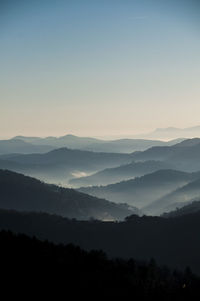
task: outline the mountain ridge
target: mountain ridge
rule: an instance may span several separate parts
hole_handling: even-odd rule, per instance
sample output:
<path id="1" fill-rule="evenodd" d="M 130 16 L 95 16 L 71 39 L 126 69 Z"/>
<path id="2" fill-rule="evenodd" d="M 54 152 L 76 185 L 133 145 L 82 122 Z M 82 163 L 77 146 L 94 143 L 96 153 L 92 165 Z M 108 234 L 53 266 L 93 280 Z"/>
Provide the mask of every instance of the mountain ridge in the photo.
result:
<path id="1" fill-rule="evenodd" d="M 42 138 L 40 137 L 36 137 L 16 136 L 11 139 L 20 139 L 27 142 L 41 145 L 45 144 L 55 148 L 66 147 L 73 149 L 78 149 L 91 151 L 112 152 L 130 153 L 134 151 L 143 150 L 156 145 L 173 145 L 179 141 L 174 140 L 166 142 L 166 141 L 153 140 L 143 139 L 134 139 L 126 138 L 111 140 L 107 140 L 99 139 L 91 137 L 81 137 L 69 134 L 58 137 L 51 136 Z"/>
<path id="2" fill-rule="evenodd" d="M 162 162 L 160 161 L 155 161 L 151 160 L 153 161 L 138 162 L 134 162 L 134 161 L 129 164 L 123 165 L 117 166 L 119 167 L 108 168 L 97 172 L 89 176 L 84 176 L 76 178 L 70 179 L 69 183 L 80 187 L 80 185 L 82 186 L 107 185 L 116 183 L 122 181 L 132 179 L 136 177 L 142 176 L 148 173 L 150 173 L 160 169 L 164 169 L 169 168 L 170 165 Z"/>
<path id="3" fill-rule="evenodd" d="M 167 169 L 165 170 L 159 170 L 131 180 L 123 181 L 117 183 L 104 186 L 81 187 L 77 190 L 98 197 L 102 197 L 118 203 L 121 199 L 124 202 L 131 204 L 141 209 L 147 205 L 160 198 L 165 196 L 170 191 L 172 191 L 179 187 L 181 187 L 186 184 L 199 177 L 199 173 L 189 173 L 176 170 Z"/>
<path id="4" fill-rule="evenodd" d="M 87 219 L 91 218 L 102 219 L 122 219 L 132 212 L 138 212 L 136 208 L 123 204 L 118 205 L 112 202 L 106 200 L 95 198 L 72 189 L 64 188 L 54 185 L 45 183 L 33 178 L 17 173 L 6 170 L 0 170 L 0 208 L 8 209 L 12 209 L 24 211 L 43 211 L 48 213 L 57 214 L 71 218 Z"/>

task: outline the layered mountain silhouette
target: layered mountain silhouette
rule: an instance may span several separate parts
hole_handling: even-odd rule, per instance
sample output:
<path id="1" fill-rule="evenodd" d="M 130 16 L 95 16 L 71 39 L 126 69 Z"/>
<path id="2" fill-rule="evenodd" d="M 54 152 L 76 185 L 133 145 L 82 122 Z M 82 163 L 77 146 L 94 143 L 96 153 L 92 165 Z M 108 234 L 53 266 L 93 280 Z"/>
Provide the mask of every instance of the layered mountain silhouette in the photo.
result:
<path id="1" fill-rule="evenodd" d="M 189 139 L 172 146 L 162 147 L 153 147 L 145 151 L 133 154 L 133 160 L 139 161 L 154 160 L 159 160 L 164 161 L 167 163 L 173 164 L 173 168 L 185 171 L 189 171 L 191 172 L 200 170 L 200 138 L 196 138 L 192 139 Z"/>
<path id="2" fill-rule="evenodd" d="M 180 140 L 164 141 L 155 140 L 139 139 L 127 139 L 107 140 L 103 140 L 94 138 L 86 137 L 80 137 L 68 134 L 64 136 L 58 137 L 48 137 L 44 138 L 36 137 L 31 137 L 17 136 L 12 139 L 19 139 L 26 142 L 33 144 L 40 145 L 49 145 L 50 147 L 59 148 L 65 147 L 73 149 L 86 150 L 90 151 L 103 152 L 115 152 L 119 153 L 120 152 L 129 153 L 135 151 L 139 151 L 147 149 L 153 146 L 163 146 L 168 145 L 168 146 L 176 144 Z"/>
<path id="3" fill-rule="evenodd" d="M 0 156 L 0 168 L 4 168 L 19 172 L 42 179 L 49 182 L 67 184 L 69 179 L 79 177 L 83 175 L 87 177 L 71 181 L 71 184 L 77 186 L 115 183 L 118 181 L 129 179 L 138 176 L 160 169 L 167 168 L 190 172 L 200 170 L 200 138 L 183 141 L 182 142 L 172 146 L 168 146 L 152 147 L 147 150 L 128 154 L 118 153 L 98 152 L 75 150 L 64 148 L 57 149 L 43 154 L 7 154 Z M 148 162 L 140 163 L 143 161 L 163 161 L 158 163 Z M 115 170 L 108 170 L 114 167 L 119 167 Z M 92 174 L 101 171 L 102 172 L 89 177 Z M 101 170 L 106 169 L 105 172 Z M 126 165 L 124 167 L 120 165 Z"/>
<path id="4" fill-rule="evenodd" d="M 193 126 L 195 127 L 181 128 L 172 127 L 164 128 L 158 128 L 155 130 L 153 132 L 141 135 L 137 135 L 137 137 L 149 139 L 175 139 L 181 137 L 189 138 L 200 137 L 200 126 Z"/>
<path id="5" fill-rule="evenodd" d="M 176 208 L 176 210 L 168 212 L 169 213 L 165 213 L 161 216 L 169 218 L 170 217 L 178 217 L 180 216 L 192 214 L 200 212 L 200 198 L 198 198 L 198 199 L 190 201 L 190 203 L 180 208 Z"/>
<path id="6" fill-rule="evenodd" d="M 41 211 L 54 214 L 57 214 L 71 218 L 84 219 L 88 219 L 92 218 L 106 220 L 117 220 L 122 219 L 133 212 L 138 213 L 137 209 L 125 204 L 117 204 L 101 199 L 96 198 L 73 190 L 43 183 L 38 180 L 20 174 L 5 170 L 0 170 L 0 208 L 9 209 L 13 209 L 23 211 Z"/>
<path id="7" fill-rule="evenodd" d="M 68 180 L 74 177 L 70 182 L 74 187 L 87 186 L 94 185 L 91 187 L 81 187 L 79 191 L 118 203 L 124 203 L 144 209 L 146 214 L 160 214 L 164 212 L 168 212 L 184 205 L 197 197 L 199 193 L 198 184 L 200 165 L 200 138 L 191 139 L 185 140 L 172 146 L 161 146 L 153 147 L 147 150 L 128 154 L 122 153 L 95 152 L 89 151 L 74 150 L 66 148 L 57 149 L 46 153 L 32 154 L 5 154 L 0 156 L 0 168 L 14 171 L 39 178 L 48 182 L 59 183 L 61 182 L 67 185 Z M 37 143 L 37 138 L 29 138 L 30 142 L 35 139 Z M 85 176 L 80 178 L 80 174 Z"/>
<path id="8" fill-rule="evenodd" d="M 127 154 L 93 152 L 89 151 L 72 150 L 65 148 L 54 150 L 44 154 L 22 154 L 4 155 L 0 156 L 0 168 L 8 169 L 13 171 L 25 173 L 25 174 L 37 177 L 43 180 L 58 183 L 62 182 L 66 184 L 68 178 L 70 178 L 75 174 L 89 173 L 94 172 L 100 169 L 108 167 L 114 167 L 123 164 L 131 162 L 131 155 Z"/>
<path id="9" fill-rule="evenodd" d="M 199 173 L 189 173 L 173 170 L 160 170 L 153 173 L 142 176 L 131 180 L 123 181 L 118 183 L 105 186 L 81 187 L 79 191 L 95 196 L 111 200 L 117 202 L 126 202 L 139 208 L 149 205 L 154 201 L 164 196 L 168 193 L 200 177 Z"/>
<path id="10" fill-rule="evenodd" d="M 129 164 L 118 166 L 120 167 L 108 168 L 107 168 L 103 170 L 89 176 L 84 176 L 77 178 L 72 179 L 68 182 L 76 187 L 84 186 L 99 185 L 105 185 L 112 184 L 125 180 L 132 179 L 139 176 L 142 176 L 148 173 L 151 173 L 158 170 L 162 169 L 166 169 L 171 167 L 170 164 L 163 162 L 159 161 L 155 161 L 151 161 L 137 162 L 133 162 Z"/>
<path id="11" fill-rule="evenodd" d="M 53 147 L 49 145 L 42 145 L 32 144 L 26 141 L 19 139 L 11 139 L 9 140 L 0 140 L 0 156 L 1 154 L 18 153 L 42 153 L 47 152 L 54 149 L 53 148 Z"/>
<path id="12" fill-rule="evenodd" d="M 144 208 L 143 209 L 144 212 L 148 212 L 148 214 L 160 214 L 164 212 L 168 212 L 180 207 L 184 206 L 185 204 L 190 203 L 195 199 L 199 197 L 200 197 L 200 173 L 198 173 L 193 176 L 199 178 L 179 188 L 172 192 L 167 194 L 163 197 L 155 201 L 151 204 Z"/>

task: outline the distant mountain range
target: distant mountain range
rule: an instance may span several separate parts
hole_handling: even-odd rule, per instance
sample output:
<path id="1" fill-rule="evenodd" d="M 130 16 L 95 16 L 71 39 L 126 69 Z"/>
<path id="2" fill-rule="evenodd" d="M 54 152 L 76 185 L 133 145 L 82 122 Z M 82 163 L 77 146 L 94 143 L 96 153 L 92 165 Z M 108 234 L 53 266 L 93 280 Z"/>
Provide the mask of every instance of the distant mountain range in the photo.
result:
<path id="1" fill-rule="evenodd" d="M 138 135 L 135 137 L 146 139 L 176 139 L 181 137 L 190 138 L 200 137 L 200 126 L 193 126 L 195 127 L 181 128 L 172 127 L 164 128 L 158 128 L 154 131 L 150 133 L 139 135 Z"/>
<path id="2" fill-rule="evenodd" d="M 117 204 L 101 199 L 96 198 L 76 191 L 71 189 L 62 188 L 55 185 L 50 185 L 43 183 L 38 180 L 13 172 L 4 170 L 0 170 L 0 208 L 5 209 L 13 209 L 21 211 L 28 211 L 45 212 L 53 214 L 58 214 L 70 218 L 76 218 L 82 220 L 84 220 L 92 218 L 104 220 L 118 220 L 123 219 L 128 215 L 139 212 L 137 209 L 125 204 Z"/>
<path id="3" fill-rule="evenodd" d="M 46 138 L 28 138 L 20 137 L 0 142 L 0 229 L 23 233 L 59 243 L 73 243 L 87 250 L 96 249 L 102 249 L 111 257 L 134 258 L 140 261 L 155 258 L 158 263 L 180 268 L 190 265 L 196 272 L 200 273 L 199 255 L 200 249 L 199 229 L 200 225 L 200 138 L 175 141 L 168 143 L 163 142 L 153 145 L 154 141 L 132 140 L 103 141 L 91 138 L 81 138 L 67 135 L 59 138 L 52 137 Z M 45 183 L 33 178 L 14 172 L 14 171 L 33 176 L 49 182 L 58 183 L 62 182 L 67 186 L 69 181 L 72 186 L 81 188 L 75 190 Z M 91 150 L 75 149 L 76 148 L 91 148 Z M 143 214 L 152 215 L 157 216 L 147 216 Z M 169 131 L 174 132 L 174 128 Z"/>
<path id="4" fill-rule="evenodd" d="M 193 202 L 193 200 L 199 197 L 200 197 L 200 173 L 196 173 L 198 174 L 193 174 L 194 178 L 196 177 L 198 178 L 181 187 L 167 194 L 163 197 L 155 201 L 149 205 L 144 208 L 143 209 L 144 212 L 148 212 L 148 214 L 154 214 L 158 215 L 164 212 L 169 212 L 183 206 Z"/>
<path id="5" fill-rule="evenodd" d="M 84 176 L 76 178 L 70 179 L 69 183 L 76 187 L 84 186 L 103 185 L 113 184 L 122 181 L 135 178 L 135 177 L 142 176 L 148 173 L 151 173 L 158 170 L 163 169 L 168 169 L 172 166 L 168 163 L 167 163 L 160 161 L 155 161 L 151 161 L 137 162 L 133 162 L 129 164 L 118 166 L 119 167 L 109 168 L 105 169 L 89 176 Z"/>
<path id="6" fill-rule="evenodd" d="M 189 172 L 195 172 L 200 170 L 200 138 L 186 140 L 171 146 L 160 146 L 152 147 L 144 151 L 139 151 L 128 154 L 122 153 L 109 153 L 75 150 L 64 148 L 57 149 L 46 153 L 30 154 L 5 154 L 0 156 L 0 168 L 7 169 L 29 175 L 51 183 L 55 183 L 65 185 L 71 185 L 75 187 L 97 185 L 105 185 L 114 183 L 140 176 L 162 169 L 171 169 Z"/>
<path id="7" fill-rule="evenodd" d="M 108 199 L 115 202 L 125 202 L 137 207 L 141 209 L 149 205 L 153 202 L 163 197 L 170 192 L 191 182 L 199 178 L 200 178 L 200 173 L 189 173 L 173 170 L 160 170 L 153 173 L 145 175 L 141 177 L 131 180 L 123 181 L 118 183 L 105 186 L 81 187 L 79 191 L 98 197 Z M 149 213 L 148 209 L 146 212 Z"/>
<path id="8" fill-rule="evenodd" d="M 171 146 L 188 138 L 200 137 L 200 126 L 194 126 L 196 127 L 184 128 L 183 129 L 174 127 L 164 128 L 159 128 L 154 131 L 150 133 L 141 135 L 137 135 L 130 139 L 105 140 L 88 137 L 79 137 L 74 135 L 68 134 L 64 136 L 58 137 L 47 137 L 43 138 L 39 137 L 35 137 L 17 136 L 9 140 L 0 140 L 0 154 L 15 153 L 29 153 L 46 152 L 58 148 L 67 147 L 67 148 L 84 150 L 100 152 L 112 152 L 130 153 L 136 151 L 142 151 L 154 146 Z M 166 139 L 172 141 L 161 141 Z"/>
<path id="9" fill-rule="evenodd" d="M 72 179 L 70 183 L 76 187 L 85 186 L 98 185 L 105 185 L 112 184 L 118 182 L 147 174 L 160 169 L 172 169 L 184 171 L 189 172 L 195 172 L 200 170 L 200 138 L 194 138 L 185 140 L 172 146 L 160 146 L 152 147 L 144 151 L 136 152 L 129 154 L 133 160 L 133 162 L 129 164 L 123 165 L 113 168 L 107 168 L 89 176 L 84 176 Z"/>
<path id="10" fill-rule="evenodd" d="M 197 197 L 200 192 L 198 186 L 198 182 L 195 184 L 199 179 L 200 163 L 200 138 L 188 139 L 171 146 L 160 146 L 152 147 L 144 151 L 138 151 L 129 154 L 125 153 L 91 152 L 93 151 L 74 150 L 66 148 L 56 149 L 46 153 L 28 154 L 5 154 L 0 156 L 0 168 L 14 171 L 38 178 L 49 183 L 55 183 L 69 186 L 69 182 L 72 187 L 81 187 L 79 191 L 117 203 L 128 203 L 129 205 L 138 207 L 148 214 L 160 214 L 173 210 L 177 207 L 183 206 Z"/>
<path id="11" fill-rule="evenodd" d="M 31 137 L 17 136 L 12 139 L 16 140 L 20 140 L 33 145 L 49 146 L 51 149 L 55 148 L 59 148 L 66 147 L 71 149 L 75 149 L 91 151 L 100 152 L 105 152 L 128 153 L 147 149 L 153 146 L 170 146 L 176 144 L 184 139 L 178 139 L 166 142 L 157 140 L 137 139 L 129 139 L 107 140 L 103 140 L 94 138 L 86 137 L 80 137 L 72 135 L 66 135 L 59 137 L 48 137 L 44 138 L 36 137 Z M 1 148 L 0 151 L 1 154 Z"/>
<path id="12" fill-rule="evenodd" d="M 42 145 L 32 144 L 23 140 L 19 139 L 15 138 L 17 139 L 4 140 L 0 140 L 0 156 L 1 154 L 20 153 L 42 153 L 47 152 L 53 149 L 53 147 L 48 145 Z"/>
<path id="13" fill-rule="evenodd" d="M 197 138 L 193 139 L 188 139 L 181 142 L 172 146 L 158 147 L 153 147 L 148 149 L 148 150 L 141 152 L 137 152 L 132 156 L 135 161 L 158 160 L 164 161 L 166 163 L 173 165 L 173 168 L 185 171 L 189 171 L 191 172 L 200 170 L 200 138 Z"/>
<path id="14" fill-rule="evenodd" d="M 62 182 L 62 184 L 66 185 L 68 179 L 80 174 L 85 173 L 91 173 L 106 167 L 115 167 L 121 164 L 131 163 L 131 155 L 127 154 L 93 152 L 89 151 L 73 150 L 65 148 L 60 149 L 54 150 L 47 153 L 41 154 L 22 154 L 4 155 L 0 156 L 0 168 L 4 169 L 8 169 L 14 171 L 23 173 L 27 175 L 33 176 L 46 181 L 51 182 L 58 183 Z"/>

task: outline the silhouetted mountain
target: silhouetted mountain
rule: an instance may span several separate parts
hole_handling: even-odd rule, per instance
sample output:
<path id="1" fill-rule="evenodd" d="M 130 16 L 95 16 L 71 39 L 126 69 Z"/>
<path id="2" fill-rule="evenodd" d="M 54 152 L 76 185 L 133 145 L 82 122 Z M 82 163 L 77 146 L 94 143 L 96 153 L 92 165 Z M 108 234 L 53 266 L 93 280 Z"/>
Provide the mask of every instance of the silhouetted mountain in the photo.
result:
<path id="1" fill-rule="evenodd" d="M 200 126 L 193 126 L 195 127 L 181 128 L 170 127 L 166 128 L 158 128 L 154 131 L 150 133 L 139 135 L 137 136 L 141 138 L 152 139 L 174 139 L 182 137 L 189 138 L 200 137 Z"/>
<path id="2" fill-rule="evenodd" d="M 44 144 L 53 146 L 59 148 L 65 147 L 78 149 L 80 147 L 81 149 L 81 145 L 84 148 L 94 143 L 101 143 L 101 140 L 95 138 L 85 137 L 79 137 L 72 135 L 68 134 L 70 135 L 67 135 L 59 137 L 52 137 L 54 136 L 44 138 L 38 137 L 31 137 L 19 136 L 12 138 L 15 139 L 15 138 L 35 144 L 44 145 Z"/>
<path id="3" fill-rule="evenodd" d="M 12 155 L 5 156 L 0 156 L 0 168 L 9 169 L 15 171 L 24 173 L 28 175 L 34 176 L 46 181 L 52 181 L 55 183 L 60 183 L 61 181 L 66 184 L 68 179 L 75 175 L 79 175 L 83 173 L 89 173 L 94 172 L 100 169 L 108 167 L 114 167 L 123 164 L 131 162 L 131 155 L 127 154 L 107 153 L 100 153 L 85 151 L 66 149 L 68 148 L 62 148 L 43 154 Z"/>
<path id="4" fill-rule="evenodd" d="M 198 138 L 194 138 L 196 139 L 188 139 L 171 146 L 161 146 L 152 147 L 142 152 L 133 153 L 133 158 L 137 160 L 166 160 L 170 159 L 171 156 L 182 151 L 182 149 L 190 152 L 191 148 L 189 148 L 197 145 L 200 144 L 200 139 Z"/>
<path id="5" fill-rule="evenodd" d="M 51 299 L 60 300 L 66 295 L 68 299 L 72 299 L 103 300 L 107 298 L 110 300 L 128 300 L 128 299 L 152 301 L 165 300 L 163 301 L 180 300 L 198 300 L 200 296 L 199 288 L 200 282 L 200 278 L 194 275 L 189 267 L 183 272 L 172 270 L 166 267 L 159 267 L 153 259 L 148 262 L 138 262 L 132 259 L 128 260 L 118 259 L 108 259 L 105 253 L 100 250 L 94 250 L 87 252 L 74 245 L 56 245 L 49 242 L 43 242 L 35 238 L 30 238 L 25 235 L 15 235 L 10 232 L 2 231 L 0 233 L 1 255 L 0 259 L 2 280 L 1 281 L 1 293 L 9 299 L 13 299 L 13 293 L 16 299 L 20 298 L 20 300 L 27 299 L 27 291 L 34 298 L 45 296 L 45 299 Z"/>
<path id="6" fill-rule="evenodd" d="M 183 269 L 188 265 L 196 272 L 200 274 L 200 263 L 199 259 L 200 249 L 200 238 L 199 234 L 200 222 L 200 212 L 175 218 L 143 217 L 130 217 L 124 222 L 106 222 L 88 221 L 80 222 L 46 214 L 36 213 L 21 213 L 10 211 L 0 210 L 0 229 L 8 229 L 17 233 L 21 232 L 44 240 L 48 239 L 57 243 L 73 243 L 87 250 L 100 249 L 107 253 L 109 257 L 135 258 L 137 260 L 149 260 L 153 258 L 161 265 L 166 264 L 171 267 Z M 10 248 L 10 251 L 14 249 Z"/>
<path id="7" fill-rule="evenodd" d="M 133 160 L 139 161 L 141 160 L 145 161 L 146 160 L 161 160 L 172 165 L 173 165 L 174 170 L 175 169 L 192 172 L 192 171 L 196 171 L 200 170 L 200 141 L 199 137 L 194 139 L 189 139 L 170 147 L 153 147 L 143 152 L 141 152 L 133 153 Z"/>
<path id="8" fill-rule="evenodd" d="M 125 180 L 132 179 L 139 176 L 142 176 L 148 173 L 151 173 L 160 169 L 165 169 L 170 168 L 170 165 L 166 163 L 159 161 L 147 161 L 143 162 L 132 162 L 132 163 L 113 168 L 108 168 L 91 175 L 92 176 L 86 176 L 78 178 L 70 179 L 69 183 L 76 187 L 84 186 L 99 185 L 105 185 L 112 184 Z"/>
<path id="9" fill-rule="evenodd" d="M 111 200 L 117 202 L 125 202 L 138 207 L 141 208 L 162 197 L 166 194 L 186 184 L 199 177 L 199 174 L 191 174 L 174 170 L 160 170 L 153 173 L 131 180 L 129 180 L 118 183 L 105 186 L 81 187 L 79 191 L 95 196 Z"/>
<path id="10" fill-rule="evenodd" d="M 196 199 L 198 200 L 191 200 L 190 203 L 180 208 L 176 208 L 176 210 L 168 212 L 163 214 L 162 217 L 170 218 L 171 217 L 177 217 L 185 215 L 192 214 L 200 212 L 200 198 Z"/>
<path id="11" fill-rule="evenodd" d="M 199 178 L 179 188 L 174 191 L 155 201 L 151 204 L 144 208 L 143 209 L 145 213 L 152 214 L 156 215 L 164 212 L 168 212 L 180 207 L 182 207 L 186 204 L 191 202 L 196 198 L 200 197 L 200 174 L 197 173 L 193 176 Z"/>
<path id="12" fill-rule="evenodd" d="M 12 139 L 8 140 L 0 140 L 0 154 L 20 153 L 40 153 L 47 152 L 53 149 L 53 147 L 49 145 L 34 145 L 25 141 L 18 139 Z"/>
<path id="13" fill-rule="evenodd" d="M 104 200 L 95 198 L 71 189 L 62 188 L 55 185 L 49 185 L 32 178 L 6 170 L 0 170 L 0 208 L 9 209 L 13 209 L 25 211 L 42 211 L 55 214 L 59 214 L 67 217 L 81 219 L 86 219 L 93 218 L 105 220 L 122 219 L 132 212 L 139 212 L 135 209 L 125 204 L 117 204 Z"/>
<path id="14" fill-rule="evenodd" d="M 194 145 L 185 147 L 180 147 L 180 149 L 178 152 L 178 146 L 177 149 L 174 153 L 173 151 L 173 153 L 168 160 L 169 161 L 175 166 L 176 166 L 183 170 L 192 171 L 196 171 L 200 170 L 200 142 L 197 144 L 196 142 Z M 192 145 L 193 144 L 193 140 L 191 140 Z M 197 142 L 197 141 L 198 140 L 194 141 Z"/>
<path id="15" fill-rule="evenodd" d="M 174 151 L 175 150 L 175 146 L 170 147 L 168 146 L 164 146 L 162 147 L 153 147 L 146 150 L 142 152 L 137 152 L 133 153 L 133 160 L 139 161 L 143 161 L 156 160 L 154 161 L 163 160 L 161 161 L 167 160 Z"/>
<path id="16" fill-rule="evenodd" d="M 67 147 L 67 148 L 83 150 L 101 152 L 128 153 L 139 150 L 144 150 L 150 147 L 154 146 L 158 146 L 171 145 L 176 144 L 176 141 L 168 141 L 168 142 L 156 140 L 134 139 L 129 139 L 107 140 L 102 140 L 94 138 L 84 137 L 79 137 L 72 135 L 67 135 L 60 137 L 48 137 L 44 138 L 34 137 L 30 137 L 18 136 L 13 139 L 20 139 L 33 144 L 46 145 L 54 146 L 56 148 Z"/>
<path id="17" fill-rule="evenodd" d="M 192 139 L 187 139 L 180 142 L 175 145 L 177 147 L 192 147 L 197 145 L 200 144 L 200 138 L 194 138 Z"/>

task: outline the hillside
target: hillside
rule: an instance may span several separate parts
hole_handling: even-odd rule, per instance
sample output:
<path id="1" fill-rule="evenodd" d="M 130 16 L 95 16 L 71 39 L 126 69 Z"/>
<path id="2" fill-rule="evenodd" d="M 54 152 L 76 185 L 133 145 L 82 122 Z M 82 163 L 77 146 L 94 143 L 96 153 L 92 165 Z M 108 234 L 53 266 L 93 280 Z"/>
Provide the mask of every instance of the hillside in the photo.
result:
<path id="1" fill-rule="evenodd" d="M 82 222 L 69 220 L 62 217 L 39 213 L 22 213 L 10 211 L 0 210 L 0 229 L 8 229 L 18 233 L 24 233 L 28 235 L 35 236 L 43 240 L 47 239 L 56 243 L 62 243 L 66 244 L 71 243 L 75 244 L 86 250 L 100 249 L 107 253 L 109 257 L 126 258 L 133 258 L 140 261 L 149 260 L 153 257 L 159 265 L 167 265 L 174 268 L 183 269 L 187 266 L 191 267 L 193 271 L 200 274 L 200 264 L 199 260 L 200 246 L 200 238 L 199 234 L 200 222 L 200 212 L 175 218 L 147 217 L 133 217 L 124 222 L 106 222 L 86 221 Z"/>
<path id="2" fill-rule="evenodd" d="M 193 139 L 188 139 L 172 146 L 154 147 L 148 149 L 148 150 L 141 152 L 135 153 L 134 152 L 132 156 L 134 161 L 159 160 L 160 160 L 172 165 L 174 169 L 182 170 L 191 172 L 200 170 L 200 138 L 195 138 Z"/>
<path id="3" fill-rule="evenodd" d="M 100 153 L 85 151 L 66 149 L 68 148 L 63 148 L 55 150 L 42 154 L 18 154 L 0 156 L 0 168 L 4 168 L 12 170 L 17 172 L 21 172 L 31 176 L 37 177 L 43 180 L 51 182 L 58 183 L 67 184 L 67 180 L 78 174 L 96 172 L 97 170 L 108 167 L 114 167 L 120 164 L 125 164 L 131 162 L 131 155 L 127 154 L 107 153 Z"/>
<path id="4" fill-rule="evenodd" d="M 108 199 L 117 202 L 125 202 L 135 206 L 141 208 L 148 205 L 159 198 L 163 197 L 168 193 L 186 184 L 199 177 L 199 174 L 192 174 L 178 171 L 174 170 L 160 170 L 153 173 L 140 177 L 136 178 L 132 180 L 123 181 L 118 183 L 105 186 L 81 187 L 79 191 L 95 196 Z"/>
<path id="5" fill-rule="evenodd" d="M 0 140 L 0 155 L 4 154 L 17 153 L 22 153 L 26 154 L 31 153 L 44 153 L 49 151 L 53 149 L 53 147 L 49 145 L 38 145 L 36 144 L 34 145 L 28 142 L 18 139 L 12 139 L 8 140 Z"/>
<path id="6" fill-rule="evenodd" d="M 99 185 L 105 185 L 112 184 L 125 180 L 132 179 L 139 176 L 142 176 L 148 173 L 151 173 L 160 169 L 165 169 L 170 168 L 170 165 L 166 163 L 158 161 L 147 161 L 143 162 L 132 162 L 132 163 L 113 168 L 107 168 L 103 170 L 89 176 L 71 179 L 69 183 L 76 187 L 84 186 Z"/>
<path id="7" fill-rule="evenodd" d="M 196 174 L 198 179 L 191 182 L 181 187 L 159 199 L 155 201 L 151 204 L 144 208 L 143 207 L 143 211 L 149 214 L 160 214 L 164 212 L 168 212 L 176 209 L 177 208 L 181 207 L 190 202 L 194 199 L 199 197 L 200 195 L 200 180 L 199 173 Z"/>
<path id="8" fill-rule="evenodd" d="M 49 185 L 32 178 L 6 170 L 0 170 L 0 208 L 9 209 L 13 209 L 23 211 L 39 211 L 55 214 L 57 214 L 71 218 L 84 219 L 88 219 L 92 218 L 105 220 L 122 219 L 133 212 L 137 213 L 137 210 L 124 204 L 118 205 L 108 201 L 89 196 L 71 189 L 63 188 L 53 185 Z"/>
<path id="9" fill-rule="evenodd" d="M 169 213 L 165 213 L 161 216 L 168 218 L 173 217 L 177 217 L 185 215 L 192 214 L 200 212 L 200 202 L 199 198 L 195 200 L 191 200 L 190 203 L 180 208 L 177 208 L 176 210 L 168 212 Z"/>

